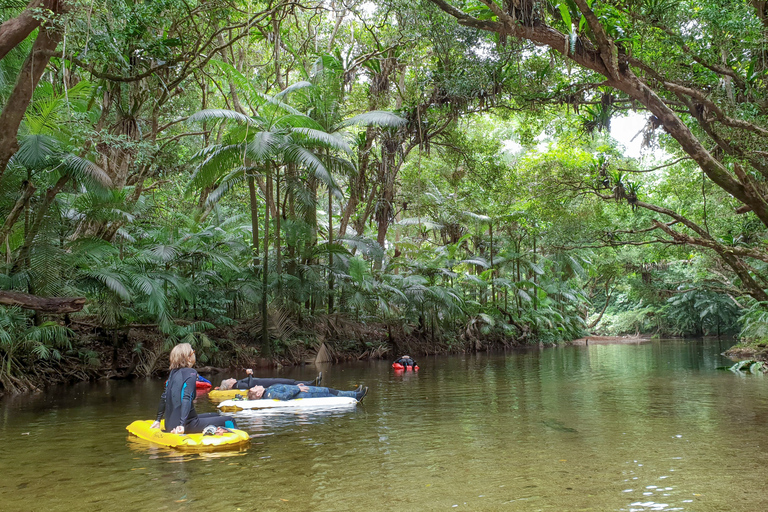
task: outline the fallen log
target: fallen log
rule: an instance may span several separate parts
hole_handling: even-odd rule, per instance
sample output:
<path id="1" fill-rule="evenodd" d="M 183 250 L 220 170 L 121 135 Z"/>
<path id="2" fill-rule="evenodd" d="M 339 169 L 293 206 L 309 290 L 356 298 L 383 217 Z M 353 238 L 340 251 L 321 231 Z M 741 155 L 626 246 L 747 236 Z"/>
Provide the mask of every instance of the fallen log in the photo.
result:
<path id="1" fill-rule="evenodd" d="M 0 305 L 16 306 L 27 309 L 53 314 L 60 314 L 76 312 L 82 310 L 86 302 L 86 298 L 82 297 L 40 297 L 33 295 L 14 291 L 0 290 Z"/>

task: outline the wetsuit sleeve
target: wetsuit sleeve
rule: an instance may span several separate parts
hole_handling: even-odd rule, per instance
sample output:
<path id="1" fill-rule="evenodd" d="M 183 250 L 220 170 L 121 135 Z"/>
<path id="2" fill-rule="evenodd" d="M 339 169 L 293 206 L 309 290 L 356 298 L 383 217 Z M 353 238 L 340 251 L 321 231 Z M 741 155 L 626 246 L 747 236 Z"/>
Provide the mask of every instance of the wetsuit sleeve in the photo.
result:
<path id="1" fill-rule="evenodd" d="M 157 412 L 156 421 L 160 422 L 163 417 L 165 412 L 166 402 L 166 395 L 168 382 L 166 380 L 166 385 L 160 399 Z"/>
<path id="2" fill-rule="evenodd" d="M 253 376 L 249 376 L 245 378 L 237 381 L 233 387 L 233 389 L 240 389 L 244 390 L 249 389 L 257 384 L 253 383 L 252 384 L 252 380 L 258 380 L 251 377 Z"/>
<path id="3" fill-rule="evenodd" d="M 192 408 L 192 403 L 196 394 L 196 387 L 197 373 L 193 370 L 187 375 L 182 386 L 181 397 L 181 408 L 180 425 L 185 425 Z"/>
<path id="4" fill-rule="evenodd" d="M 286 400 L 290 400 L 297 396 L 301 391 L 298 386 L 292 385 L 276 385 L 268 387 L 265 392 L 263 398 L 269 399 Z"/>

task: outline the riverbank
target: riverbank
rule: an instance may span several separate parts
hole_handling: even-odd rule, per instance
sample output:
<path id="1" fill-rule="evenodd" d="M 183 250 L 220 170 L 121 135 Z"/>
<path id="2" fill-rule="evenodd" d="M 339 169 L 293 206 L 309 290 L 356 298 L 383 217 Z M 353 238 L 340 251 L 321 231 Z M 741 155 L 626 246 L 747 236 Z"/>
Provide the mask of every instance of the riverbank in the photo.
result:
<path id="1" fill-rule="evenodd" d="M 289 336 L 272 340 L 270 354 L 265 356 L 260 341 L 261 327 L 259 322 L 251 319 L 190 334 L 182 339 L 171 340 L 159 331 L 156 325 L 132 325 L 119 330 L 108 330 L 99 326 L 95 319 L 80 318 L 70 323 L 72 349 L 64 352 L 58 360 L 34 360 L 29 357 L 13 376 L 0 372 L 0 393 L 35 391 L 52 384 L 111 379 L 128 379 L 163 375 L 168 371 L 167 356 L 171 346 L 180 342 L 191 342 L 195 348 L 201 373 L 206 374 L 203 367 L 219 372 L 233 369 L 293 366 L 315 362 L 322 347 L 321 361 L 330 362 L 394 358 L 406 353 L 418 358 L 423 356 L 494 351 L 537 344 L 531 337 L 523 340 L 498 335 L 434 334 L 410 325 L 356 322 L 339 314 L 314 317 L 312 322 L 291 331 Z M 575 345 L 639 344 L 651 341 L 651 334 L 618 336 L 587 336 L 564 343 Z M 768 350 L 760 346 L 729 350 L 729 357 L 768 361 Z"/>
<path id="2" fill-rule="evenodd" d="M 597 345 L 620 344 L 636 344 L 648 342 L 652 339 L 650 335 L 644 335 L 609 336 L 587 336 L 571 341 L 571 344 L 576 345 Z"/>
<path id="3" fill-rule="evenodd" d="M 519 340 L 498 336 L 478 337 L 445 333 L 441 335 L 402 324 L 366 323 L 355 322 L 340 314 L 317 316 L 301 328 L 269 329 L 282 338 L 271 340 L 269 355 L 265 355 L 260 342 L 261 324 L 256 320 L 251 319 L 202 331 L 195 331 L 180 339 L 172 339 L 159 331 L 157 325 L 144 324 L 127 326 L 120 329 L 105 329 L 93 318 L 79 318 L 69 323 L 71 348 L 63 351 L 57 359 L 42 360 L 31 355 L 21 359 L 13 374 L 0 370 L 0 394 L 37 391 L 54 384 L 111 379 L 123 380 L 167 374 L 169 348 L 178 342 L 189 342 L 195 347 L 199 368 L 206 367 L 216 371 L 233 369 L 293 366 L 315 362 L 322 346 L 322 361 L 330 362 L 393 358 L 406 353 L 418 357 L 427 355 L 490 351 L 526 345 Z"/>
<path id="4" fill-rule="evenodd" d="M 768 344 L 762 342 L 752 343 L 739 342 L 724 352 L 723 355 L 736 361 L 742 361 L 751 360 L 755 361 L 768 362 Z M 572 341 L 571 344 L 576 345 L 599 345 L 622 344 L 639 344 L 652 341 L 652 336 L 640 334 L 641 335 L 613 336 L 587 336 Z"/>
<path id="5" fill-rule="evenodd" d="M 764 362 L 768 362 L 768 344 L 764 342 L 740 342 L 735 345 L 723 353 L 726 357 L 741 361 L 748 360 L 752 360 Z"/>

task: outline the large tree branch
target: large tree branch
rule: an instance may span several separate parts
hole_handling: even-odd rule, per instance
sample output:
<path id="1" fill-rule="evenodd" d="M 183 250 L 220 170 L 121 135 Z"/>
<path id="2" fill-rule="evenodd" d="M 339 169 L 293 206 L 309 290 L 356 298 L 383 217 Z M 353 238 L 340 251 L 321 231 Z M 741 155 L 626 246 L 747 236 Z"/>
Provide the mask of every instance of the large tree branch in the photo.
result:
<path id="1" fill-rule="evenodd" d="M 584 16 L 590 28 L 593 32 L 598 49 L 605 68 L 609 72 L 606 76 L 615 80 L 620 80 L 618 57 L 618 49 L 613 40 L 609 37 L 600 21 L 585 0 L 574 0 L 576 5 Z"/>
<path id="2" fill-rule="evenodd" d="M 552 49 L 561 53 L 581 66 L 606 76 L 608 85 L 624 93 L 644 106 L 659 119 L 662 126 L 680 145 L 683 150 L 694 159 L 710 180 L 743 203 L 749 205 L 764 225 L 768 226 L 768 207 L 761 201 L 755 201 L 747 191 L 744 184 L 733 177 L 729 172 L 703 145 L 679 117 L 654 90 L 632 72 L 628 65 L 630 59 L 623 55 L 618 56 L 619 62 L 618 74 L 607 67 L 602 55 L 613 54 L 614 43 L 608 38 L 603 42 L 600 52 L 592 50 L 577 41 L 576 52 L 570 52 L 570 45 L 567 36 L 541 22 L 527 26 L 478 20 L 455 8 L 443 0 L 430 0 L 444 11 L 453 16 L 463 25 L 529 40 L 537 44 L 548 46 Z M 588 17 L 591 11 L 586 9 L 584 0 L 578 0 L 582 13 Z M 598 45 L 602 39 L 598 38 Z"/>
<path id="3" fill-rule="evenodd" d="M 662 84 L 671 91 L 679 95 L 683 95 L 688 96 L 705 106 L 713 113 L 720 122 L 727 126 L 748 130 L 764 136 L 768 134 L 768 130 L 749 122 L 729 117 L 712 101 L 701 91 L 687 87 L 681 85 L 670 81 L 666 81 Z"/>
<path id="4" fill-rule="evenodd" d="M 746 264 L 742 259 L 735 254 L 734 248 L 725 246 L 711 239 L 693 237 L 689 235 L 673 230 L 661 222 L 654 220 L 654 224 L 675 240 L 686 245 L 695 245 L 709 248 L 716 252 L 731 268 L 737 275 L 741 279 L 742 285 L 750 295 L 759 301 L 768 301 L 768 295 L 762 287 L 754 279 L 752 275 L 753 269 Z"/>
<path id="5" fill-rule="evenodd" d="M 648 173 L 652 172 L 675 165 L 682 161 L 691 159 L 688 157 L 683 157 L 675 160 L 671 162 L 654 167 L 649 169 L 639 170 L 628 169 L 620 168 L 616 169 L 623 172 L 632 173 Z"/>
<path id="6" fill-rule="evenodd" d="M 688 55 L 697 63 L 715 73 L 732 78 L 740 89 L 745 89 L 744 78 L 731 68 L 709 62 L 693 52 L 687 44 L 683 40 L 681 36 L 667 27 L 658 25 L 653 25 L 657 28 L 665 33 L 671 38 L 677 41 L 684 53 Z"/>
<path id="7" fill-rule="evenodd" d="M 152 67 L 141 73 L 130 75 L 119 75 L 96 70 L 95 64 L 85 62 L 78 58 L 73 56 L 65 56 L 66 60 L 90 73 L 93 77 L 114 82 L 118 82 L 129 83 L 139 81 L 155 74 L 160 71 L 171 68 L 180 63 L 193 59 L 192 55 L 186 54 L 168 61 L 161 65 Z M 61 57 L 60 52 L 48 51 L 50 57 Z"/>
<path id="8" fill-rule="evenodd" d="M 18 149 L 17 134 L 30 102 L 34 91 L 50 59 L 48 52 L 55 50 L 62 36 L 61 30 L 54 26 L 44 26 L 39 31 L 29 55 L 23 64 L 18 76 L 16 83 L 8 98 L 0 116 L 0 178 L 2 178 L 10 159 Z M 64 8 L 64 2 L 56 2 L 55 7 L 60 10 L 53 13 L 59 14 Z"/>
<path id="9" fill-rule="evenodd" d="M 39 27 L 43 19 L 42 15 L 45 11 L 58 12 L 58 5 L 59 0 L 31 0 L 24 11 L 16 17 L 3 22 L 0 26 L 0 60 L 4 58 L 8 53 L 30 35 L 35 29 Z"/>

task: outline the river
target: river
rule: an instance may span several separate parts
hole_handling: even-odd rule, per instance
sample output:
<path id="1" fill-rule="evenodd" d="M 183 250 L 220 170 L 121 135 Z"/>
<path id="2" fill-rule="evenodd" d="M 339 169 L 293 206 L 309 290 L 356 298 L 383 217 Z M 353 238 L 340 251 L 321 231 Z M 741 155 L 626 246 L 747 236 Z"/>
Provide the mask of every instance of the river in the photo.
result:
<path id="1" fill-rule="evenodd" d="M 190 454 L 154 447 L 129 437 L 124 427 L 133 420 L 154 417 L 163 382 L 158 380 L 96 382 L 49 389 L 45 393 L 0 399 L 0 511 L 29 511 L 343 511 L 436 510 L 507 511 L 745 511 L 768 510 L 768 380 L 760 375 L 742 375 L 716 369 L 732 362 L 718 354 L 730 346 L 727 342 L 669 340 L 638 344 L 545 348 L 494 354 L 419 358 L 420 372 L 396 375 L 385 360 L 324 366 L 324 385 L 349 390 L 364 381 L 371 393 L 355 409 L 326 412 L 242 412 L 235 415 L 241 427 L 253 435 L 251 446 L 241 451 Z M 317 368 L 308 366 L 278 371 L 279 377 L 314 378 Z M 196 401 L 198 413 L 216 410 L 204 396 Z"/>

